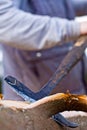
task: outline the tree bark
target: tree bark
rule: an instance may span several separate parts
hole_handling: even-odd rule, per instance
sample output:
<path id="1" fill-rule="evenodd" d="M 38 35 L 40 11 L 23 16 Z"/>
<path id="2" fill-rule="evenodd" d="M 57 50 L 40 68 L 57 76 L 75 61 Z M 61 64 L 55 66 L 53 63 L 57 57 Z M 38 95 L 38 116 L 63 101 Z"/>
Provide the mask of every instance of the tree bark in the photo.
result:
<path id="1" fill-rule="evenodd" d="M 30 104 L 26 102 L 15 101 L 11 101 L 1 100 L 0 103 L 0 129 L 7 130 L 55 130 L 63 130 L 68 129 L 60 126 L 54 122 L 51 118 L 51 116 L 59 112 L 62 112 L 68 110 L 68 111 L 72 110 L 81 111 L 87 112 L 87 96 L 83 95 L 72 95 L 68 93 L 64 94 L 65 93 L 61 93 L 46 97 L 40 100 L 35 102 L 35 103 Z M 72 129 L 68 128 L 69 129 L 71 130 Z"/>

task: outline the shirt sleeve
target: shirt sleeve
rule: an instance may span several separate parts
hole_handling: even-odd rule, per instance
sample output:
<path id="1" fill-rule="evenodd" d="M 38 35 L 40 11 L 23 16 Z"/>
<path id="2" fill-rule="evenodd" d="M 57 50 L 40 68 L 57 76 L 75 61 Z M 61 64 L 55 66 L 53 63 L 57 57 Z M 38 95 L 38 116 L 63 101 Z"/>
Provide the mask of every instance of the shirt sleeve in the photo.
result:
<path id="1" fill-rule="evenodd" d="M 73 6 L 76 14 L 78 16 L 87 15 L 87 0 L 71 0 Z"/>
<path id="2" fill-rule="evenodd" d="M 33 14 L 22 11 L 13 6 L 13 2 L 10 0 L 0 0 L 0 42 L 10 46 L 25 50 L 35 50 L 40 49 L 47 48 L 63 43 L 77 38 L 80 34 L 80 27 L 78 22 L 71 20 L 73 21 L 68 21 L 67 19 L 63 19 L 55 17 L 52 18 L 48 16 L 33 15 Z"/>

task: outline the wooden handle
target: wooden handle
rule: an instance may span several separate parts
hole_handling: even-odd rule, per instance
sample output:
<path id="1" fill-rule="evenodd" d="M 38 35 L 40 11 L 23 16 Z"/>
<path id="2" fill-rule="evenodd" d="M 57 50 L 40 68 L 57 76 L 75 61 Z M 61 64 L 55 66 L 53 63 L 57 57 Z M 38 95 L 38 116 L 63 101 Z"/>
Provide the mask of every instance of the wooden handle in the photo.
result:
<path id="1" fill-rule="evenodd" d="M 56 71 L 49 81 L 45 84 L 44 89 L 44 91 L 48 91 L 48 87 L 49 88 L 49 92 L 48 93 L 52 92 L 53 89 L 60 84 L 60 83 L 71 70 L 78 62 L 82 57 L 84 53 L 85 48 L 86 50 L 87 44 L 87 36 L 83 36 L 78 39 L 78 40 L 74 45 L 71 51 L 69 52 L 61 63 L 59 67 L 58 67 Z"/>

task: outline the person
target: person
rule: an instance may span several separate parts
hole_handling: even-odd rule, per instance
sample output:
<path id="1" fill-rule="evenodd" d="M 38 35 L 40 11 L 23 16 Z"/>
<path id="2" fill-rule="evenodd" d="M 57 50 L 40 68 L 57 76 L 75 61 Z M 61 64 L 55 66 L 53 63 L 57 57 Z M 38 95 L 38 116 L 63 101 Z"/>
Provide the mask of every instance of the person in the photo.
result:
<path id="1" fill-rule="evenodd" d="M 87 21 L 83 22 L 76 21 L 75 18 L 77 16 L 86 15 L 87 13 L 87 0 L 49 0 L 51 1 L 45 0 L 0 0 L 0 41 L 2 48 L 3 52 L 3 56 L 4 78 L 8 75 L 15 76 L 18 80 L 22 82 L 33 91 L 38 91 L 44 84 L 48 82 L 48 81 L 56 70 L 59 65 L 68 52 L 71 50 L 74 43 L 78 38 L 78 37 L 82 35 L 87 34 Z M 72 93 L 76 93 L 85 94 L 86 92 L 86 86 L 83 81 L 82 76 L 82 62 L 79 62 L 73 69 L 65 79 L 61 82 L 60 86 L 56 87 L 57 88 L 53 90 L 52 94 L 54 93 L 61 92 L 65 92 L 68 90 Z M 15 92 L 14 93 L 4 81 L 3 84 L 3 88 L 4 98 L 7 99 L 18 100 L 22 100 Z"/>

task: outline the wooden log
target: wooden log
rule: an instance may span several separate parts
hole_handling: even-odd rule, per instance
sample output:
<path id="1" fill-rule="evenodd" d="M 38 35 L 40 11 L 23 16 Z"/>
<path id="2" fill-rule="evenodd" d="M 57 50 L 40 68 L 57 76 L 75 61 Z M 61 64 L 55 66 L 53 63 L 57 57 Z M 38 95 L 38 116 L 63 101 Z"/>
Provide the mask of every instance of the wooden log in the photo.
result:
<path id="1" fill-rule="evenodd" d="M 62 112 L 68 110 L 68 111 L 72 110 L 81 111 L 87 112 L 87 96 L 83 95 L 72 95 L 68 93 L 67 94 L 61 93 L 46 97 L 40 100 L 35 102 L 35 103 L 30 104 L 26 102 L 17 101 L 1 100 L 0 103 L 0 129 L 5 130 L 66 130 L 67 128 L 60 126 L 53 121 L 51 117 L 55 114 L 59 112 Z M 70 128 L 67 129 L 71 130 Z M 80 129 L 75 129 L 78 130 Z M 81 126 L 80 127 L 81 129 Z"/>

